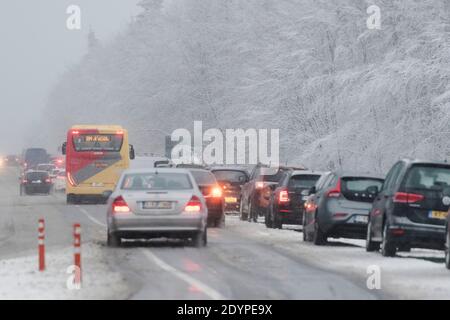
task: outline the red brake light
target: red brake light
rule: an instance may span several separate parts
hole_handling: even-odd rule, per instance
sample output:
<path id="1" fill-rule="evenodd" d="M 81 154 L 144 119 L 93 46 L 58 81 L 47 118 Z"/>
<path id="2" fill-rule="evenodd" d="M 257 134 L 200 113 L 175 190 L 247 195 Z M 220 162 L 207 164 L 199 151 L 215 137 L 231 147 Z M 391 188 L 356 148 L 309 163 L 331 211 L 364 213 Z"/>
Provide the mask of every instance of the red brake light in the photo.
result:
<path id="1" fill-rule="evenodd" d="M 341 192 L 341 180 L 339 177 L 337 184 L 335 188 L 328 191 L 327 193 L 327 197 L 332 198 L 338 198 L 340 196 Z"/>
<path id="2" fill-rule="evenodd" d="M 186 204 L 184 211 L 187 213 L 199 213 L 201 210 L 201 203 L 200 199 L 196 196 L 193 196 L 190 201 Z"/>
<path id="3" fill-rule="evenodd" d="M 422 201 L 425 197 L 423 195 L 419 194 L 409 193 L 402 192 L 398 192 L 396 193 L 395 193 L 393 201 L 396 203 L 413 203 Z"/>
<path id="4" fill-rule="evenodd" d="M 28 183 L 28 180 L 24 179 L 25 180 L 22 180 L 23 185 L 24 184 Z"/>
<path id="5" fill-rule="evenodd" d="M 289 193 L 287 188 L 283 188 L 278 191 L 278 203 L 286 203 L 290 202 Z"/>
<path id="6" fill-rule="evenodd" d="M 49 178 L 48 178 L 44 181 L 47 183 L 51 183 L 51 179 Z"/>
<path id="7" fill-rule="evenodd" d="M 128 213 L 131 211 L 128 205 L 121 195 L 114 200 L 114 201 L 112 205 L 113 211 L 115 213 Z"/>
<path id="8" fill-rule="evenodd" d="M 78 135 L 79 133 L 79 131 L 72 131 L 73 136 L 74 135 Z"/>

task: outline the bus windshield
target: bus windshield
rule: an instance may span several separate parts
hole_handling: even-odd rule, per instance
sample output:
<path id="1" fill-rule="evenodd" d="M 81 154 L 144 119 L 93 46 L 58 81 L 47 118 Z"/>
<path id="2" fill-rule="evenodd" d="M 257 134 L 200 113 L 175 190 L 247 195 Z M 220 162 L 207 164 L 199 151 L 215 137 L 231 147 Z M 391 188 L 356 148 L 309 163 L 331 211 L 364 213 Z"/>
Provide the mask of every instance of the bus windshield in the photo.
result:
<path id="1" fill-rule="evenodd" d="M 123 142 L 123 135 L 115 134 L 81 134 L 73 137 L 73 143 L 75 151 L 80 152 L 97 151 L 116 152 L 120 152 Z"/>

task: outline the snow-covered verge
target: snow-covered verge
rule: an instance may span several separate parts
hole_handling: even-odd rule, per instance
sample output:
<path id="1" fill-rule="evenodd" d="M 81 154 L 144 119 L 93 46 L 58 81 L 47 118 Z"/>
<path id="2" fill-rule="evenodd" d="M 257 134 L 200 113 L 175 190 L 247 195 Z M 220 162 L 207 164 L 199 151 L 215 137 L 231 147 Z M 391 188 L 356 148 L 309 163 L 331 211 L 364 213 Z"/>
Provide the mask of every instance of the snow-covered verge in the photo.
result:
<path id="1" fill-rule="evenodd" d="M 89 40 L 90 50 L 85 58 L 66 72 L 50 94 L 44 120 L 46 125 L 32 131 L 37 144 L 46 144 L 53 149 L 63 141 L 67 128 L 75 123 L 120 123 L 130 129 L 132 142 L 142 151 L 153 151 L 164 144 L 163 135 L 151 129 L 172 130 L 176 128 L 192 129 L 194 120 L 202 120 L 205 128 L 280 128 L 282 158 L 292 163 L 299 162 L 318 169 L 341 167 L 383 173 L 400 157 L 444 159 L 450 157 L 450 149 L 447 138 L 450 121 L 450 2 L 446 0 L 299 0 L 247 1 L 201 0 L 142 0 L 143 12 L 114 42 L 103 44 L 92 34 Z M 381 31 L 367 28 L 367 9 L 374 3 L 381 9 Z"/>
<path id="2" fill-rule="evenodd" d="M 302 242 L 302 233 L 292 228 L 286 230 L 268 229 L 262 224 L 242 222 L 235 218 L 228 218 L 226 227 L 233 231 L 262 242 L 277 249 L 282 250 L 300 258 L 307 263 L 318 268 L 342 274 L 354 279 L 360 287 L 366 287 L 369 266 L 376 266 L 380 268 L 381 290 L 388 298 L 399 299 L 450 299 L 450 271 L 444 267 L 444 253 L 440 251 L 428 250 L 413 250 L 409 253 L 400 253 L 397 257 L 391 258 L 382 257 L 379 253 L 367 253 L 364 248 L 364 241 L 343 239 L 331 239 L 328 246 L 316 246 L 311 243 Z"/>
<path id="3" fill-rule="evenodd" d="M 97 245 L 87 244 L 83 246 L 82 258 L 83 274 L 82 288 L 79 290 L 69 290 L 67 284 L 70 274 L 67 273 L 67 269 L 73 264 L 73 249 L 69 247 L 65 249 L 60 249 L 47 253 L 46 261 L 47 267 L 45 272 L 38 272 L 38 260 L 37 256 L 30 256 L 4 260 L 0 260 L 0 300 L 18 299 L 25 300 L 34 299 L 43 300 L 108 299 L 124 299 L 128 297 L 130 293 L 127 285 L 125 281 L 119 273 L 113 271 L 108 267 L 104 257 L 105 253 Z"/>

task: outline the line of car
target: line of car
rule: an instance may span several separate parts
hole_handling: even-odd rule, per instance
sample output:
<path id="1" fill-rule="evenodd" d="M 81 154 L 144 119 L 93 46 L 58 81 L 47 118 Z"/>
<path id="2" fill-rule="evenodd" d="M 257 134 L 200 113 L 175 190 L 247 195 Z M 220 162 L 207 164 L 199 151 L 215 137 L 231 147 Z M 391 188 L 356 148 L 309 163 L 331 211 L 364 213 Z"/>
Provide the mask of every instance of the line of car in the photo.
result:
<path id="1" fill-rule="evenodd" d="M 312 242 L 316 245 L 326 245 L 329 238 L 342 238 L 365 239 L 367 252 L 380 251 L 383 256 L 392 257 L 398 252 L 419 248 L 445 250 L 445 264 L 450 270 L 450 257 L 449 253 L 450 241 L 449 223 L 450 187 L 450 164 L 443 162 L 402 159 L 391 168 L 385 177 L 372 174 L 339 171 L 327 172 L 319 172 L 282 167 L 276 169 L 259 166 L 253 169 L 248 182 L 243 185 L 240 208 L 240 219 L 247 221 L 257 221 L 258 217 L 264 217 L 267 228 L 282 228 L 284 223 L 302 225 L 303 240 Z"/>

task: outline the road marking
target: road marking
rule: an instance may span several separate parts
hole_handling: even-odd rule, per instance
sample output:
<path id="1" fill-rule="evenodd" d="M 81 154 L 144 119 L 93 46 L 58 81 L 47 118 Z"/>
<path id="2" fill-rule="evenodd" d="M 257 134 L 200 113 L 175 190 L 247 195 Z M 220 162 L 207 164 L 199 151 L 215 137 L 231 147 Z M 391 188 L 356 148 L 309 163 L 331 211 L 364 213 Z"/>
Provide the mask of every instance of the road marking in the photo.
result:
<path id="1" fill-rule="evenodd" d="M 75 206 L 84 214 L 88 217 L 87 218 L 96 224 L 103 227 L 107 227 L 106 224 L 98 220 L 91 215 L 83 207 L 82 209 L 79 205 Z"/>
<path id="2" fill-rule="evenodd" d="M 185 282 L 191 286 L 191 288 L 195 288 L 198 289 L 210 298 L 214 300 L 225 300 L 225 297 L 217 291 L 185 273 L 169 265 L 160 259 L 155 255 L 151 251 L 142 249 L 143 254 L 150 260 L 162 269 L 172 274 L 181 280 Z"/>

